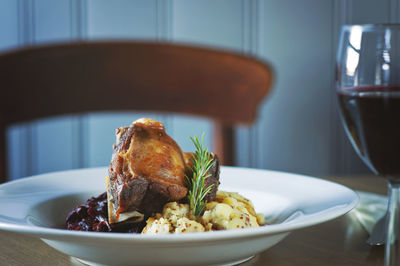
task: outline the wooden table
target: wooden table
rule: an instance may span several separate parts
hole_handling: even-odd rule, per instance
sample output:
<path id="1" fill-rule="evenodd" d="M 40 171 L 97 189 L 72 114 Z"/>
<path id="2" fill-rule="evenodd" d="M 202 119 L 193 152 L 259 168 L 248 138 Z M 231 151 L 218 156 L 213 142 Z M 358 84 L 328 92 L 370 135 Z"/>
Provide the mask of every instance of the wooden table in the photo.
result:
<path id="1" fill-rule="evenodd" d="M 250 261 L 242 264 L 245 265 L 294 265 L 298 266 L 327 265 L 383 265 L 384 247 L 371 247 L 365 243 L 368 235 L 361 225 L 351 213 L 326 223 L 293 232 L 281 242 L 275 246 L 260 254 Z M 13 233 L 5 232 L 0 232 L 0 265 L 82 265 L 76 260 L 53 249 L 40 240 Z M 354 189 L 377 193 L 386 194 L 386 184 L 384 180 L 374 177 L 346 177 L 344 178 L 327 178 L 329 179 L 344 184 Z"/>

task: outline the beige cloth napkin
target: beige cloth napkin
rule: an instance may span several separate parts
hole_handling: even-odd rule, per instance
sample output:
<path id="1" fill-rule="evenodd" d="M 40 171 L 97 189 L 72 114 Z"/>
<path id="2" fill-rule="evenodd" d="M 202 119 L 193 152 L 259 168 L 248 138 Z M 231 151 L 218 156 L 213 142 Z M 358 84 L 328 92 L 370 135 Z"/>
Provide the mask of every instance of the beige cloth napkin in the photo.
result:
<path id="1" fill-rule="evenodd" d="M 352 214 L 354 214 L 363 226 L 368 233 L 371 233 L 376 223 L 379 219 L 385 215 L 387 208 L 388 201 L 386 196 L 365 192 L 360 191 L 356 191 L 360 198 L 358 206 L 352 210 Z"/>

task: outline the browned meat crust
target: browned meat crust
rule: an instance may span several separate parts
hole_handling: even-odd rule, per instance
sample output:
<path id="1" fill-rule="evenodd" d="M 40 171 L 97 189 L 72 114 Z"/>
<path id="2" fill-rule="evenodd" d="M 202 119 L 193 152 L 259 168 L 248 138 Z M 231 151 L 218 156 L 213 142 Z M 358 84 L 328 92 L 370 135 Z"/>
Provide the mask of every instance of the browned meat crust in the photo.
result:
<path id="1" fill-rule="evenodd" d="M 117 140 L 115 144 L 109 171 L 107 190 L 108 198 L 108 205 L 109 220 L 110 224 L 120 222 L 128 218 L 125 216 L 134 215 L 132 212 L 136 211 L 145 216 L 149 216 L 156 212 L 160 211 L 163 205 L 169 201 L 178 201 L 182 199 L 186 196 L 188 191 L 186 181 L 185 174 L 191 177 L 190 164 L 191 153 L 183 153 L 178 145 L 172 138 L 167 135 L 163 124 L 157 121 L 149 119 L 141 119 L 136 121 L 129 127 L 122 127 L 116 130 Z M 214 184 L 213 188 L 206 198 L 209 202 L 214 199 L 218 188 L 219 170 L 219 163 L 216 155 L 212 154 L 215 163 L 210 170 L 212 176 L 206 180 L 206 185 Z M 125 218 L 120 218 L 121 214 Z"/>
<path id="2" fill-rule="evenodd" d="M 168 201 L 179 200 L 186 196 L 187 192 L 185 176 L 185 165 L 183 157 L 183 153 L 175 141 L 166 134 L 162 123 L 149 119 L 143 119 L 135 122 L 128 128 L 124 127 L 117 130 L 117 140 L 115 145 L 109 170 L 109 183 L 108 190 L 113 212 L 110 216 L 110 223 L 116 222 L 122 212 L 130 212 L 135 210 L 147 215 L 159 210 L 162 205 Z"/>

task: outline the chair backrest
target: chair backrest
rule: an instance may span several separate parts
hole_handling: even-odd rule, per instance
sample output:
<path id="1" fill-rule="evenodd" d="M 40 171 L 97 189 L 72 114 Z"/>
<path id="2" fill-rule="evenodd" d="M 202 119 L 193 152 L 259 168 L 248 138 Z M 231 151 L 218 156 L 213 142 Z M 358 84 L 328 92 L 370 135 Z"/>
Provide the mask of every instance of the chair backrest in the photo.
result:
<path id="1" fill-rule="evenodd" d="M 258 106 L 270 90 L 271 80 L 271 71 L 267 64 L 246 56 L 228 52 L 174 44 L 126 41 L 128 42 L 86 42 L 34 47 L 10 52 L 0 55 L 0 85 L 2 93 L 0 100 L 0 182 L 5 181 L 6 169 L 5 142 L 5 128 L 10 124 L 49 116 L 94 111 L 121 111 L 130 110 L 163 111 L 198 115 L 214 120 L 214 150 L 219 156 L 224 164 L 229 165 L 233 163 L 233 134 L 232 125 L 237 124 L 251 124 L 255 119 Z"/>

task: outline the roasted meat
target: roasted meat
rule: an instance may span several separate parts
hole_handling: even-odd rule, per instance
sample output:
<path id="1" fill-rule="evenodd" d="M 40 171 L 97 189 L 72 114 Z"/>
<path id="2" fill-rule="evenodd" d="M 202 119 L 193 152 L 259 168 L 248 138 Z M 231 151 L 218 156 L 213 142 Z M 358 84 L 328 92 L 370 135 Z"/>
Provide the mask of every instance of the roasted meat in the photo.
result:
<path id="1" fill-rule="evenodd" d="M 109 170 L 109 179 L 107 190 L 109 197 L 109 223 L 119 222 L 136 216 L 139 220 L 141 215 L 150 215 L 154 212 L 159 210 L 167 201 L 172 201 L 179 200 L 185 197 L 187 193 L 185 174 L 186 168 L 182 151 L 175 141 L 166 134 L 164 126 L 161 122 L 149 119 L 139 119 L 133 123 L 128 127 L 124 127 L 117 129 L 117 140 L 115 145 Z"/>
<path id="2" fill-rule="evenodd" d="M 114 149 L 107 179 L 108 210 L 109 222 L 111 224 L 122 222 L 136 222 L 161 210 L 164 204 L 171 201 L 183 201 L 188 192 L 185 175 L 191 177 L 191 163 L 192 153 L 184 153 L 173 139 L 167 135 L 163 123 L 153 120 L 145 118 L 133 122 L 130 126 L 117 129 Z M 210 171 L 212 176 L 207 179 L 206 184 L 215 184 L 211 191 L 206 197 L 208 201 L 214 200 L 217 191 L 219 175 L 219 164 L 216 155 L 211 155 L 215 163 Z"/>

